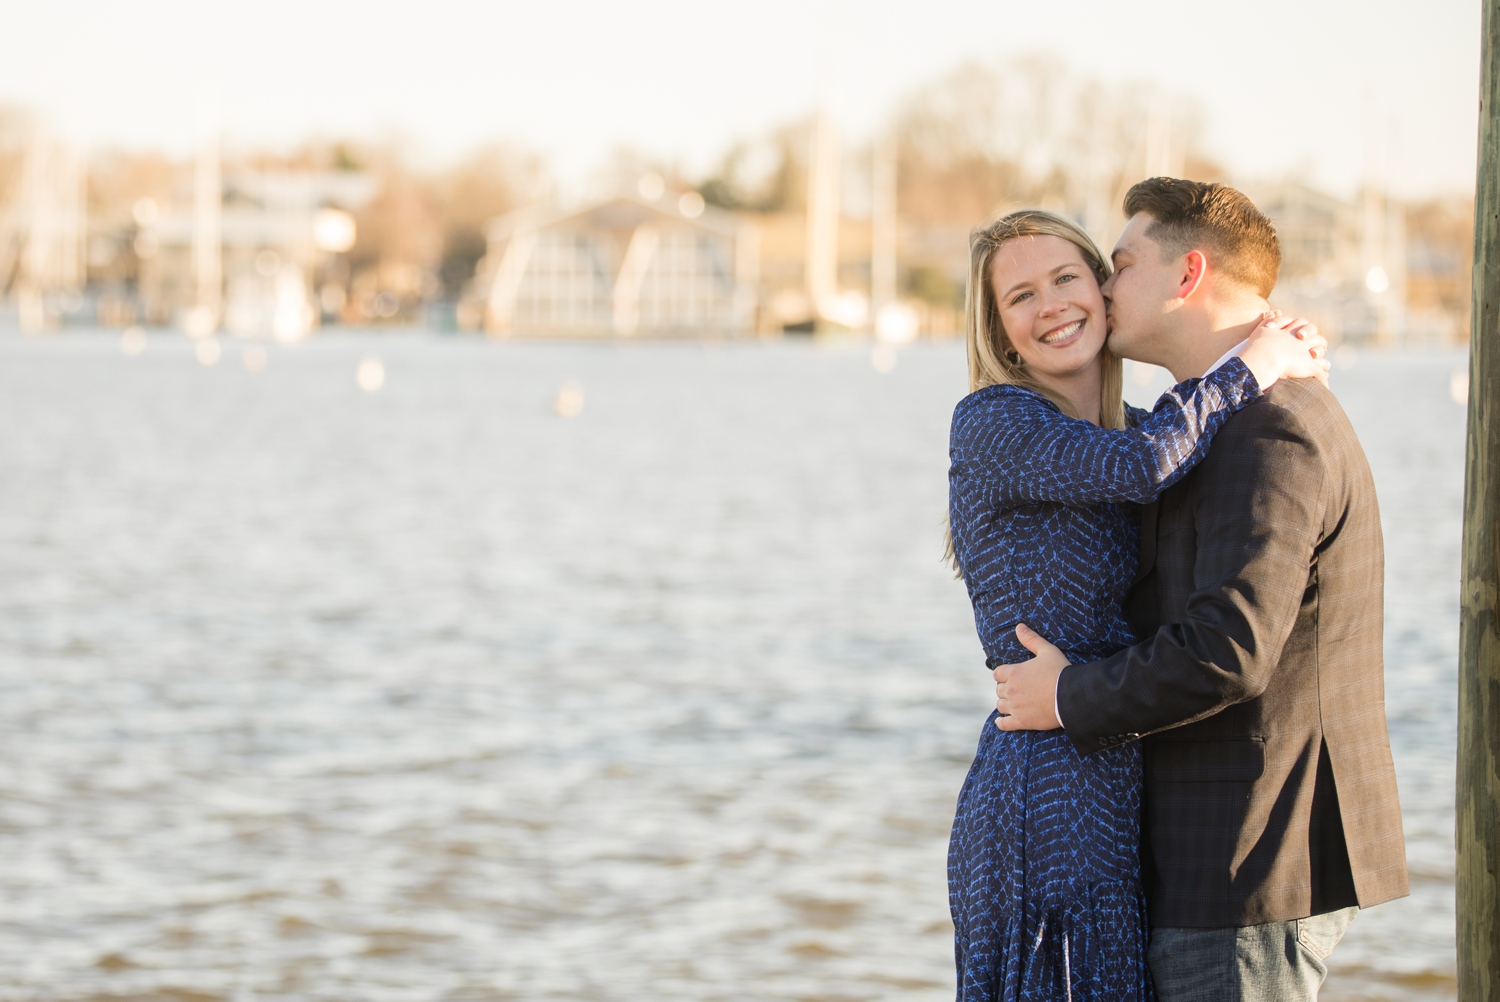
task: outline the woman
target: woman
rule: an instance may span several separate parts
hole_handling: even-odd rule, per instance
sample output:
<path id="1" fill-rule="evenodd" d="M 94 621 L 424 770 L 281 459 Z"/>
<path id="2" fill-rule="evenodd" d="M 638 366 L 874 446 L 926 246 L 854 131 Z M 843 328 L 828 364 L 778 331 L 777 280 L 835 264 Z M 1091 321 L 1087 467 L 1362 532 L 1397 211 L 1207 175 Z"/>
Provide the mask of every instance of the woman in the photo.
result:
<path id="1" fill-rule="evenodd" d="M 950 517 L 953 557 L 974 605 L 976 625 L 991 665 L 1028 659 L 1013 630 L 1022 621 L 1053 641 L 1075 660 L 1092 660 L 1135 642 L 1121 607 L 1137 561 L 1138 521 L 1132 505 L 1152 501 L 1205 455 L 1212 436 L 1235 411 L 1254 402 L 1278 377 L 1322 375 L 1324 341 L 1299 322 L 1267 316 L 1237 356 L 1208 375 L 1173 387 L 1150 414 L 1122 405 L 1122 363 L 1105 349 L 1106 309 L 1100 290 L 1109 266 L 1089 236 L 1069 219 L 1030 209 L 1007 216 L 972 235 L 966 328 L 972 392 L 955 409 L 951 434 Z M 1153 998 L 1145 961 L 1147 926 L 1139 867 L 1140 749 L 1134 742 L 1081 757 L 1063 732 L 1001 732 L 990 715 L 959 800 L 948 856 L 960 1002 L 1032 1000 L 1121 1001 Z"/>

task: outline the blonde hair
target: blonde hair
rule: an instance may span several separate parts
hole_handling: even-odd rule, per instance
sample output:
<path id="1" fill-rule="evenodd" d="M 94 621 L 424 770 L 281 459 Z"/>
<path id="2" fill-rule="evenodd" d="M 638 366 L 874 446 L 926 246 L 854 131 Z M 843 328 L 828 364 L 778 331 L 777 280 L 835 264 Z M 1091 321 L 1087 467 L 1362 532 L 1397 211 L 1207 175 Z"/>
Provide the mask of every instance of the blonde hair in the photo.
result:
<path id="1" fill-rule="evenodd" d="M 995 253 L 1005 241 L 1021 237 L 1046 235 L 1059 237 L 1077 246 L 1096 281 L 1102 285 L 1112 271 L 1108 261 L 1085 229 L 1063 216 L 1046 210 L 1028 209 L 1011 213 L 970 233 L 970 266 L 965 305 L 967 354 L 971 393 L 990 385 L 1016 385 L 1038 392 L 1055 404 L 1063 414 L 1076 419 L 1083 418 L 1071 401 L 1042 383 L 1026 370 L 1025 363 L 1010 345 L 1003 324 L 990 273 Z M 1126 428 L 1123 398 L 1123 362 L 1106 348 L 1101 349 L 1100 426 L 1109 430 Z M 950 525 L 945 517 L 945 560 L 961 579 L 963 574 L 955 553 Z"/>

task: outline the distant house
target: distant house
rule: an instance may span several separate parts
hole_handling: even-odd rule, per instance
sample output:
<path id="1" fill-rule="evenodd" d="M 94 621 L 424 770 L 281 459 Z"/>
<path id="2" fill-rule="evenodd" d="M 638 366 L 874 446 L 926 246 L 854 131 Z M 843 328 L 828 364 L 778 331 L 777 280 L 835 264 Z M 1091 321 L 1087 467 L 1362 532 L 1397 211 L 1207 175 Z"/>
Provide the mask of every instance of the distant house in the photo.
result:
<path id="1" fill-rule="evenodd" d="M 379 186 L 373 174 L 336 171 L 237 171 L 222 179 L 215 249 L 222 277 L 220 297 L 222 326 L 235 335 L 296 340 L 317 325 L 320 312 L 333 313 L 342 305 L 342 286 L 319 287 L 337 253 L 348 250 L 354 239 L 353 212 L 369 202 Z M 193 247 L 197 219 L 191 207 L 191 192 L 184 192 L 177 205 L 158 215 L 154 205 L 135 245 L 140 259 L 139 290 L 149 320 L 169 323 L 194 304 L 195 290 Z"/>
<path id="2" fill-rule="evenodd" d="M 1368 193 L 1361 203 L 1350 203 L 1297 182 L 1285 182 L 1249 192 L 1257 205 L 1270 217 L 1278 233 L 1283 257 L 1279 280 L 1270 300 L 1274 308 L 1313 319 L 1331 340 L 1379 344 L 1405 340 L 1410 332 L 1405 289 L 1407 248 L 1404 233 L 1404 206 Z"/>
<path id="3" fill-rule="evenodd" d="M 1283 257 L 1281 279 L 1321 278 L 1326 282 L 1345 279 L 1362 280 L 1364 274 L 1363 255 L 1363 220 L 1361 207 L 1296 182 L 1285 182 L 1256 193 L 1255 203 L 1274 222 L 1279 238 Z"/>
<path id="4" fill-rule="evenodd" d="M 486 332 L 494 336 L 656 337 L 751 334 L 755 328 L 758 243 L 756 227 L 732 215 L 704 205 L 700 196 L 669 193 L 652 200 L 623 195 L 581 208 L 532 207 L 497 218 L 487 228 L 487 253 L 478 270 L 471 299 Z"/>

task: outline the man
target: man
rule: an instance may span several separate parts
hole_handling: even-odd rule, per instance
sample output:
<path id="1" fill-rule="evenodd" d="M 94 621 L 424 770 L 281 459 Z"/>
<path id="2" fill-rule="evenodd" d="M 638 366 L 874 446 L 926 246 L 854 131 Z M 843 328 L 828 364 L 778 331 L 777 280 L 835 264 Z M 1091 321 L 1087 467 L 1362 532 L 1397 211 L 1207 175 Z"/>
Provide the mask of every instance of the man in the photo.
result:
<path id="1" fill-rule="evenodd" d="M 1315 999 L 1326 973 L 1325 961 L 1357 909 L 1408 894 L 1404 844 L 1384 711 L 1382 648 L 1383 547 L 1376 498 L 1367 462 L 1348 420 L 1327 388 L 1315 380 L 1281 380 L 1256 404 L 1231 417 L 1199 466 L 1142 511 L 1141 563 L 1125 609 L 1143 642 L 1100 661 L 1069 666 L 1060 651 L 1022 625 L 1017 631 L 1036 659 L 994 671 L 1003 730 L 1064 728 L 1081 754 L 1140 738 L 1145 750 L 1145 819 L 1142 857 L 1153 929 L 1148 961 L 1161 1002 Z M 1105 286 L 1113 322 L 1109 345 L 1118 356 L 1167 367 L 1178 380 L 1202 375 L 1223 362 L 1259 322 L 1280 268 L 1280 247 L 1271 223 L 1240 192 L 1225 186 L 1157 177 L 1132 187 L 1124 203 L 1128 222 L 1112 254 L 1116 270 Z"/>

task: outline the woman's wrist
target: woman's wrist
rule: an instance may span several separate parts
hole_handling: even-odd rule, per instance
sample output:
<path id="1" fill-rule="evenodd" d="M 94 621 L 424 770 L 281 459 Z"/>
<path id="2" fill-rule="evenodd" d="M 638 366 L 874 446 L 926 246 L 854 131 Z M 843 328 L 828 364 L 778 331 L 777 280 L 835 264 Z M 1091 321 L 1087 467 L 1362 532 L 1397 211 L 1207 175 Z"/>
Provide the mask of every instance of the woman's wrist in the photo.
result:
<path id="1" fill-rule="evenodd" d="M 1274 352 L 1267 350 L 1252 340 L 1237 355 L 1250 372 L 1262 392 L 1268 390 L 1284 373 L 1284 369 Z"/>

